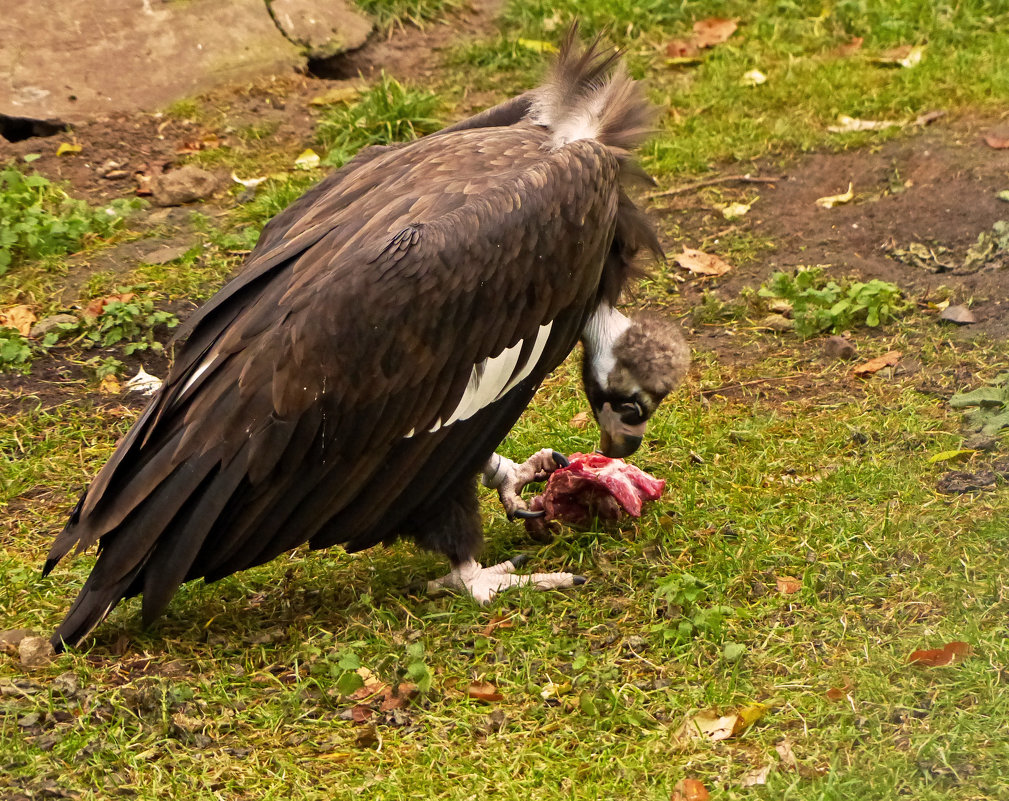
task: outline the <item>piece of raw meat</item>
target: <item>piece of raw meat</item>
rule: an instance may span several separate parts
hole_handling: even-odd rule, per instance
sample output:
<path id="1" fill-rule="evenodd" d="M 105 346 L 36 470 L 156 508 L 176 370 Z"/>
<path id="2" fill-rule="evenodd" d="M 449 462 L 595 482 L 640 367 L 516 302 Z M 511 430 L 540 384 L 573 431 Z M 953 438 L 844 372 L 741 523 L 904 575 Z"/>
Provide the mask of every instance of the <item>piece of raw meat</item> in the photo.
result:
<path id="1" fill-rule="evenodd" d="M 568 523 L 587 524 L 597 515 L 600 519 L 613 520 L 621 519 L 623 512 L 638 518 L 641 514 L 643 502 L 659 499 L 664 489 L 665 481 L 654 477 L 620 459 L 609 458 L 597 453 L 588 454 L 574 453 L 569 458 L 569 466 L 552 471 L 543 494 L 533 498 L 529 505 L 532 511 L 544 510 L 546 520 L 561 520 Z"/>

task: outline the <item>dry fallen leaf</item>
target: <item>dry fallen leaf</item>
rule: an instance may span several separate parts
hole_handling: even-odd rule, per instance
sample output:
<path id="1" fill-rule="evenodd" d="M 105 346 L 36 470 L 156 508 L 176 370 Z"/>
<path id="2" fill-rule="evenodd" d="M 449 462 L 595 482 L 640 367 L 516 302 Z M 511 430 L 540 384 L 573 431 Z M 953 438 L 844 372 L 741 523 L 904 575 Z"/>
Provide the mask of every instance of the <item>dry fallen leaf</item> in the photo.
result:
<path id="1" fill-rule="evenodd" d="M 361 91 L 358 87 L 350 86 L 336 87 L 322 94 L 312 98 L 309 102 L 310 105 L 316 106 L 320 106 L 340 104 L 345 104 L 355 100 L 360 96 Z"/>
<path id="2" fill-rule="evenodd" d="M 76 154 L 82 152 L 82 145 L 76 143 L 72 144 L 63 141 L 58 147 L 56 153 L 57 156 L 63 156 L 69 154 Z"/>
<path id="3" fill-rule="evenodd" d="M 100 394 L 113 395 L 121 393 L 121 385 L 115 375 L 109 374 L 103 377 L 99 385 L 98 390 Z"/>
<path id="4" fill-rule="evenodd" d="M 880 56 L 875 59 L 876 63 L 885 66 L 910 68 L 915 66 L 921 62 L 924 52 L 924 46 L 916 46 L 904 45 L 883 52 Z"/>
<path id="5" fill-rule="evenodd" d="M 704 48 L 723 43 L 728 40 L 737 29 L 737 20 L 722 18 L 708 18 L 694 23 L 693 28 L 694 34 L 691 41 L 697 48 Z"/>
<path id="6" fill-rule="evenodd" d="M 321 160 L 320 156 L 311 148 L 307 148 L 298 156 L 294 162 L 295 169 L 309 170 L 319 167 Z"/>
<path id="7" fill-rule="evenodd" d="M 968 643 L 961 641 L 953 641 L 938 649 L 918 650 L 911 653 L 908 658 L 908 664 L 919 664 L 925 666 L 941 666 L 961 661 L 971 653 L 971 647 Z"/>
<path id="8" fill-rule="evenodd" d="M 776 583 L 778 592 L 782 594 L 792 594 L 799 591 L 802 585 L 798 579 L 790 576 L 776 576 Z"/>
<path id="9" fill-rule="evenodd" d="M 854 54 L 860 50 L 863 43 L 863 37 L 853 37 L 850 41 L 841 45 L 834 50 L 835 54 L 841 57 L 848 57 Z"/>
<path id="10" fill-rule="evenodd" d="M 589 421 L 589 416 L 587 412 L 583 411 L 577 413 L 570 419 L 569 424 L 572 428 L 581 429 L 587 426 Z"/>
<path id="11" fill-rule="evenodd" d="M 748 203 L 736 202 L 728 204 L 721 208 L 722 216 L 728 220 L 732 220 L 740 218 L 746 215 L 750 210 L 758 198 L 755 198 Z"/>
<path id="12" fill-rule="evenodd" d="M 94 299 L 88 303 L 84 310 L 85 316 L 96 318 L 102 315 L 105 306 L 112 302 L 116 302 L 127 303 L 135 297 L 135 293 L 118 293 Z"/>
<path id="13" fill-rule="evenodd" d="M 390 710 L 402 708 L 418 691 L 417 685 L 406 682 L 402 682 L 393 690 L 388 688 L 383 691 L 383 699 L 380 705 L 380 710 L 384 712 Z"/>
<path id="14" fill-rule="evenodd" d="M 750 771 L 743 776 L 740 781 L 740 787 L 748 787 L 762 785 L 766 785 L 768 777 L 773 767 L 773 763 L 768 763 L 762 767 Z"/>
<path id="15" fill-rule="evenodd" d="M 548 41 L 520 38 L 516 40 L 516 44 L 521 47 L 535 53 L 545 54 L 549 54 L 558 52 L 557 46 Z"/>
<path id="16" fill-rule="evenodd" d="M 670 59 L 677 60 L 683 62 L 699 60 L 700 54 L 700 48 L 692 41 L 678 39 L 674 39 L 669 41 L 666 47 L 666 56 Z"/>
<path id="17" fill-rule="evenodd" d="M 466 695 L 470 698 L 489 703 L 503 700 L 502 694 L 498 692 L 496 687 L 491 682 L 478 682 L 474 681 L 469 684 L 466 690 Z"/>
<path id="18" fill-rule="evenodd" d="M 775 749 L 783 765 L 793 770 L 797 770 L 799 766 L 793 751 L 792 746 L 789 740 L 785 739 L 779 742 L 775 745 Z"/>
<path id="19" fill-rule="evenodd" d="M 767 76 L 759 70 L 755 69 L 752 69 L 743 74 L 741 81 L 742 85 L 753 87 L 764 84 L 767 80 Z"/>
<path id="20" fill-rule="evenodd" d="M 11 307 L 4 312 L 0 312 L 0 327 L 7 327 L 15 329 L 23 336 L 28 336 L 33 325 L 37 319 L 30 306 L 23 304 Z"/>
<path id="21" fill-rule="evenodd" d="M 489 637 L 496 629 L 503 628 L 513 628 L 514 626 L 511 616 L 501 615 L 503 616 L 498 616 L 492 617 L 485 628 L 481 632 L 484 637 Z"/>
<path id="22" fill-rule="evenodd" d="M 702 782 L 696 779 L 690 778 L 686 778 L 679 781 L 674 788 L 670 801 L 708 801 L 709 797 L 709 792 Z"/>
<path id="23" fill-rule="evenodd" d="M 867 120 L 855 118 L 845 115 L 838 115 L 838 125 L 828 126 L 827 130 L 834 133 L 845 133 L 863 131 L 881 130 L 891 127 L 903 125 L 900 122 L 887 120 Z"/>
<path id="24" fill-rule="evenodd" d="M 987 134 L 983 137 L 986 144 L 993 149 L 1005 149 L 1009 148 L 1009 138 L 996 136 L 991 134 Z"/>
<path id="25" fill-rule="evenodd" d="M 682 268 L 699 275 L 717 276 L 725 274 L 732 269 L 729 264 L 717 256 L 705 253 L 699 250 L 684 247 L 683 252 L 674 258 L 676 262 Z"/>
<path id="26" fill-rule="evenodd" d="M 899 351 L 890 351 L 881 356 L 870 360 L 853 368 L 852 372 L 856 376 L 861 377 L 874 374 L 887 367 L 895 367 L 903 354 Z"/>
<path id="27" fill-rule="evenodd" d="M 854 198 L 853 185 L 850 181 L 847 192 L 841 194 L 821 197 L 815 201 L 817 205 L 827 209 L 832 208 L 837 205 L 844 204 L 849 202 Z"/>
<path id="28" fill-rule="evenodd" d="M 848 676 L 841 676 L 844 683 L 842 687 L 830 687 L 825 693 L 826 699 L 833 701 L 840 701 L 845 699 L 853 688 L 853 684 Z"/>
<path id="29" fill-rule="evenodd" d="M 351 710 L 351 718 L 354 722 L 359 723 L 365 722 L 373 716 L 374 712 L 369 706 L 359 704 L 354 706 Z"/>

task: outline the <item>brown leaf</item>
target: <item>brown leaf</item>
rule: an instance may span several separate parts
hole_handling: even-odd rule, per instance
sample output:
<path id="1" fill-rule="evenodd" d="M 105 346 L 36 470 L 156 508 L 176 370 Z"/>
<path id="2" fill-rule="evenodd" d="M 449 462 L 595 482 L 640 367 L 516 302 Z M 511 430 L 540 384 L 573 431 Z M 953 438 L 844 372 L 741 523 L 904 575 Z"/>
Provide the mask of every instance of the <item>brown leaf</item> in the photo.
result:
<path id="1" fill-rule="evenodd" d="M 700 55 L 700 48 L 692 41 L 677 39 L 673 39 L 668 42 L 666 49 L 666 54 L 668 58 L 675 59 L 697 59 Z"/>
<path id="2" fill-rule="evenodd" d="M 486 627 L 481 632 L 483 636 L 488 637 L 498 628 L 511 628 L 515 626 L 510 615 L 502 615 L 491 618 Z"/>
<path id="3" fill-rule="evenodd" d="M 36 321 L 36 317 L 30 306 L 22 304 L 10 308 L 5 312 L 0 312 L 0 326 L 9 327 L 15 329 L 23 336 L 28 336 L 32 326 Z"/>
<path id="4" fill-rule="evenodd" d="M 850 57 L 860 50 L 863 43 L 863 37 L 853 37 L 850 41 L 843 44 L 835 49 L 835 54 L 840 57 Z"/>
<path id="5" fill-rule="evenodd" d="M 403 682 L 398 685 L 395 690 L 387 689 L 383 692 L 383 699 L 380 705 L 380 711 L 388 711 L 402 708 L 418 691 L 417 685 L 407 682 Z"/>
<path id="6" fill-rule="evenodd" d="M 670 801 L 708 801 L 709 797 L 709 792 L 701 781 L 691 778 L 684 778 L 677 783 L 671 796 Z"/>
<path id="7" fill-rule="evenodd" d="M 135 293 L 120 293 L 94 299 L 88 303 L 84 310 L 84 314 L 89 317 L 97 318 L 102 314 L 106 305 L 112 302 L 118 302 L 127 303 L 135 297 Z"/>
<path id="8" fill-rule="evenodd" d="M 474 681 L 469 684 L 466 691 L 466 695 L 470 698 L 488 703 L 502 701 L 503 696 L 491 682 L 478 682 Z"/>
<path id="9" fill-rule="evenodd" d="M 791 576 L 776 576 L 776 583 L 778 592 L 782 594 L 793 594 L 801 589 L 801 581 Z"/>
<path id="10" fill-rule="evenodd" d="M 903 354 L 899 351 L 890 351 L 883 355 L 870 360 L 853 368 L 853 375 L 861 377 L 874 374 L 887 367 L 891 367 L 896 366 Z"/>
<path id="11" fill-rule="evenodd" d="M 709 47 L 726 42 L 738 28 L 737 19 L 709 18 L 695 22 L 693 26 L 694 34 L 690 42 L 699 48 Z"/>
<path id="12" fill-rule="evenodd" d="M 835 702 L 844 700 L 847 697 L 853 686 L 850 680 L 847 676 L 843 676 L 844 682 L 843 687 L 831 687 L 825 692 L 825 696 L 827 699 Z"/>
<path id="13" fill-rule="evenodd" d="M 961 641 L 953 641 L 938 649 L 918 650 L 912 652 L 908 658 L 908 664 L 918 664 L 926 666 L 941 666 L 961 661 L 972 652 L 969 643 Z"/>
<path id="14" fill-rule="evenodd" d="M 683 252 L 674 258 L 676 262 L 682 268 L 699 275 L 717 276 L 725 274 L 732 269 L 730 265 L 717 256 L 705 253 L 699 250 L 684 247 Z"/>
<path id="15" fill-rule="evenodd" d="M 363 723 L 370 719 L 375 712 L 369 707 L 365 705 L 355 705 L 351 710 L 351 719 L 357 723 Z"/>
<path id="16" fill-rule="evenodd" d="M 773 767 L 773 763 L 768 763 L 762 767 L 751 770 L 742 777 L 740 781 L 740 787 L 748 787 L 762 785 L 766 785 L 768 777 Z"/>
<path id="17" fill-rule="evenodd" d="M 583 411 L 577 413 L 570 419 L 569 424 L 572 428 L 579 429 L 585 428 L 589 422 L 589 416 L 587 412 Z"/>
<path id="18" fill-rule="evenodd" d="M 791 743 L 787 738 L 779 742 L 775 745 L 775 749 L 783 765 L 793 770 L 797 770 L 799 766 L 793 751 Z"/>
<path id="19" fill-rule="evenodd" d="M 986 134 L 983 138 L 986 144 L 993 149 L 1005 149 L 1009 148 L 1009 137 L 1002 137 L 990 134 Z"/>

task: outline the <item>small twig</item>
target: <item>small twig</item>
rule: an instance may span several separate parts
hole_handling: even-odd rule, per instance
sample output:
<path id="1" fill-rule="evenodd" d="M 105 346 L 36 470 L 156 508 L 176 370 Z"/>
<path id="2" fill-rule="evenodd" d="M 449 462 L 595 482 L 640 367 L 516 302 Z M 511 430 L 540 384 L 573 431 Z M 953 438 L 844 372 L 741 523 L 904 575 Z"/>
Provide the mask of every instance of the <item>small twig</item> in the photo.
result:
<path id="1" fill-rule="evenodd" d="M 746 173 L 745 175 L 723 176 L 700 181 L 663 191 L 650 194 L 646 197 L 650 200 L 677 195 L 706 187 L 720 184 L 737 182 L 744 183 L 776 183 L 784 180 L 784 176 L 752 176 Z"/>
<path id="2" fill-rule="evenodd" d="M 700 395 L 706 396 L 733 389 L 737 389 L 753 385 L 765 383 L 770 383 L 793 380 L 805 377 L 808 377 L 804 374 L 798 374 L 794 375 L 769 377 L 748 381 L 729 384 L 714 388 L 705 390 L 701 390 Z"/>

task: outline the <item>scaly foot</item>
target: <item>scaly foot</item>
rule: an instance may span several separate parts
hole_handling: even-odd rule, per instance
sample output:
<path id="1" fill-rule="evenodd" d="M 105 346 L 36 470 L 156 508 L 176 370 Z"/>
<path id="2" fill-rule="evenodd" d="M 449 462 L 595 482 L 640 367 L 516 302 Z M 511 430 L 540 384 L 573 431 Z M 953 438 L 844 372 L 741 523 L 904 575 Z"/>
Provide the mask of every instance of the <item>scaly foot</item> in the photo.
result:
<path id="1" fill-rule="evenodd" d="M 568 465 L 568 460 L 561 454 L 550 449 L 541 449 L 520 465 L 505 457 L 495 453 L 484 468 L 483 479 L 484 486 L 498 490 L 499 497 L 509 519 L 542 517 L 543 512 L 530 512 L 520 493 L 527 484 L 545 481 L 553 471 Z"/>
<path id="2" fill-rule="evenodd" d="M 525 575 L 517 575 L 513 571 L 525 561 L 525 557 L 517 556 L 493 566 L 484 568 L 474 559 L 456 566 L 449 574 L 441 578 L 428 582 L 428 591 L 433 594 L 452 589 L 465 591 L 482 605 L 486 604 L 499 592 L 510 587 L 530 584 L 541 590 L 564 588 L 585 584 L 585 577 L 567 573 L 537 573 Z"/>

